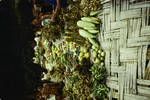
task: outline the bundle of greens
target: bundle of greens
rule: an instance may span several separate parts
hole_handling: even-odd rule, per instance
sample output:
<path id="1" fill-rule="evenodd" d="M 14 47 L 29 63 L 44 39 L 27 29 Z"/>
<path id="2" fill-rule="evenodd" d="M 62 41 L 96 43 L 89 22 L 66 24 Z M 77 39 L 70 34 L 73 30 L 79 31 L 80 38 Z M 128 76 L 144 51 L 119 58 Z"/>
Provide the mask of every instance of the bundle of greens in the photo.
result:
<path id="1" fill-rule="evenodd" d="M 98 99 L 104 100 L 102 99 L 106 98 L 107 94 L 109 90 L 107 86 L 106 85 L 106 79 L 107 75 L 106 68 L 105 68 L 103 64 L 103 66 L 98 64 L 94 64 L 91 68 L 92 76 L 92 83 L 93 89 L 92 87 L 93 95 Z"/>

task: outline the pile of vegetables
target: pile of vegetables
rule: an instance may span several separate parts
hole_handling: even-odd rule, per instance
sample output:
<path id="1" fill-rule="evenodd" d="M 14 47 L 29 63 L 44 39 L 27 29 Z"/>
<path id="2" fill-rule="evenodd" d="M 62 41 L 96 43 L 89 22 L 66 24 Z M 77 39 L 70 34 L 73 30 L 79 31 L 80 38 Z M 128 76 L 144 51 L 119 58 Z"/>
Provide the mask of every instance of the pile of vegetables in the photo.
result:
<path id="1" fill-rule="evenodd" d="M 65 85 L 63 89 L 63 93 L 65 98 L 70 98 L 66 100 L 90 100 L 94 99 L 94 98 L 99 100 L 99 98 L 102 99 L 106 97 L 108 90 L 107 86 L 105 84 L 106 75 L 107 75 L 104 63 L 105 56 L 105 52 L 103 51 L 97 38 L 100 32 L 99 27 L 101 23 L 100 19 L 98 17 L 99 11 L 95 11 L 98 10 L 98 5 L 99 1 L 95 0 L 78 0 L 74 2 L 76 3 L 71 2 L 68 8 L 69 10 L 67 14 L 64 10 L 63 15 L 63 17 L 62 17 L 65 22 L 65 26 L 55 25 L 47 25 L 42 28 L 37 32 L 36 33 L 35 42 L 36 40 L 36 45 L 34 49 L 35 51 L 34 63 L 40 64 L 40 65 L 48 70 L 48 74 L 44 74 L 44 78 L 41 80 L 47 80 L 58 83 L 63 82 Z M 89 4 L 93 4 L 95 6 L 89 6 Z M 90 2 L 87 5 L 86 2 Z M 87 7 L 89 11 L 86 11 Z"/>
<path id="2" fill-rule="evenodd" d="M 99 34 L 97 33 L 100 33 L 99 26 L 101 23 L 100 24 L 100 19 L 98 19 L 96 15 L 100 12 L 97 11 L 94 11 L 90 13 L 88 17 L 82 17 L 77 23 L 78 28 L 79 26 L 79 32 L 80 36 L 84 37 L 84 38 L 90 42 L 92 46 L 91 47 L 90 51 L 91 51 L 90 53 L 91 57 L 90 55 L 90 60 L 91 60 L 93 65 L 92 65 L 90 70 L 92 74 L 91 79 L 92 77 L 92 94 L 93 94 L 95 98 L 100 99 L 104 99 L 107 95 L 108 91 L 109 91 L 106 85 L 105 81 L 107 74 L 106 70 L 104 65 L 105 53 L 102 49 L 99 42 L 97 38 Z M 84 50 L 82 51 L 86 51 L 88 50 Z"/>
<path id="3" fill-rule="evenodd" d="M 44 67 L 48 70 L 48 74 L 44 74 L 44 80 L 49 80 L 55 82 L 62 82 L 62 80 L 65 84 L 64 91 L 64 95 L 74 99 L 74 100 L 82 98 L 85 98 L 90 95 L 91 87 L 90 88 L 91 81 L 89 69 L 90 68 L 90 64 L 86 65 L 84 65 L 88 63 L 87 62 L 90 62 L 90 56 L 87 57 L 85 53 L 85 55 L 88 59 L 86 63 L 85 61 L 84 63 L 79 61 L 78 56 L 79 56 L 81 52 L 79 51 L 84 47 L 82 47 L 74 42 L 65 42 L 63 38 L 61 39 L 56 39 L 56 41 L 54 42 L 52 42 L 52 46 L 50 47 L 46 46 L 46 44 L 50 44 L 47 42 L 45 42 L 45 49 L 42 57 L 44 59 L 39 61 L 43 62 L 39 64 L 44 64 Z M 88 53 L 90 52 L 85 51 Z M 68 92 L 69 92 L 69 94 L 68 96 Z M 84 44 L 83 46 L 85 47 Z M 85 49 L 87 49 L 86 47 Z M 72 82 L 73 80 L 73 84 Z M 80 88 L 79 86 L 80 84 Z M 38 45 L 38 42 L 37 43 Z"/>

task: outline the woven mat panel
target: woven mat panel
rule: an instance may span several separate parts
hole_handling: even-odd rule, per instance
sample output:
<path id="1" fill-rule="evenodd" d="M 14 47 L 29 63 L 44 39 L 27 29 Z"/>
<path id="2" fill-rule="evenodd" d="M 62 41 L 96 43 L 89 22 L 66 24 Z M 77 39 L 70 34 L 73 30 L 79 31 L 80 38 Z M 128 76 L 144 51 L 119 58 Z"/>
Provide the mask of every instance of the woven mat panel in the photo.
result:
<path id="1" fill-rule="evenodd" d="M 107 82 L 108 87 L 110 87 L 109 100 L 112 100 L 113 98 L 117 98 L 117 100 L 150 100 L 150 45 L 150 0 L 101 0 L 101 3 L 103 7 L 102 13 L 98 16 L 102 19 L 102 26 L 100 27 L 101 33 L 99 37 L 99 41 L 100 41 L 103 49 L 105 50 L 106 54 L 105 64 L 109 75 Z"/>

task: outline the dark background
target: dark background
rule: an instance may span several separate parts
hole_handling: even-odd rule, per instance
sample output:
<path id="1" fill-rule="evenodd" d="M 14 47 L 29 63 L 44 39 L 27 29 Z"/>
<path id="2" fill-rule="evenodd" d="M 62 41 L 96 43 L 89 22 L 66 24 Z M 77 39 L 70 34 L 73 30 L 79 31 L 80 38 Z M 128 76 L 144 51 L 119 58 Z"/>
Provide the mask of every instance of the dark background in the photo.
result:
<path id="1" fill-rule="evenodd" d="M 34 34 L 33 29 L 31 23 L 32 19 L 32 3 L 28 0 L 19 0 L 19 2 L 16 7 L 15 0 L 2 0 L 0 3 L 0 59 L 0 98 L 3 100 L 28 100 L 24 98 L 26 94 L 30 94 L 34 89 L 37 85 L 31 82 L 35 82 L 40 79 L 39 78 L 40 72 L 40 66 L 36 65 L 32 63 L 32 58 L 34 55 L 33 49 L 31 45 L 35 42 L 33 42 Z"/>

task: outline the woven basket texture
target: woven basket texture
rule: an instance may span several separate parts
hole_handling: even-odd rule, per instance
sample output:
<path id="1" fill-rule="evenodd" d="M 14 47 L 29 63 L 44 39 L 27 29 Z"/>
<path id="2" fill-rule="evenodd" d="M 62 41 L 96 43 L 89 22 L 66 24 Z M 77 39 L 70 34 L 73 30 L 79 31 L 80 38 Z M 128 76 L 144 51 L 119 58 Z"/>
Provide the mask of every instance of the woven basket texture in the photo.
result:
<path id="1" fill-rule="evenodd" d="M 106 51 L 105 65 L 107 69 L 108 75 L 107 84 L 110 89 L 109 96 L 109 100 L 112 100 L 113 98 L 117 98 L 117 100 L 150 100 L 150 45 L 150 0 L 101 0 L 102 8 L 102 10 L 99 16 L 103 23 L 100 28 L 101 32 L 99 36 L 99 41 L 101 42 L 102 48 Z"/>

